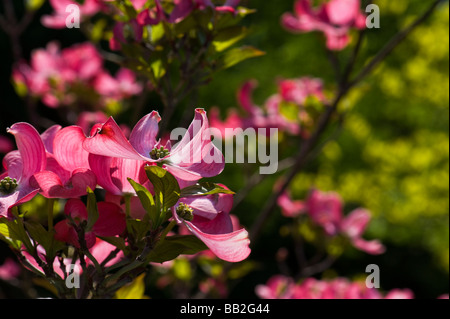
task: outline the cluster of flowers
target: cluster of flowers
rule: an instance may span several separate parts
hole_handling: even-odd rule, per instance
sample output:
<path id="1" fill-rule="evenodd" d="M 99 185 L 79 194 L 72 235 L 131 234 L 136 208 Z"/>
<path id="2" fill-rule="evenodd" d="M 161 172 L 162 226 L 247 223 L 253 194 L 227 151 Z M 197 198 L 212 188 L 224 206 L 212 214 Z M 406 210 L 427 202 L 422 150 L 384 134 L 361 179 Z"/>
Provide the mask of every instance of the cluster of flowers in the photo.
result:
<path id="1" fill-rule="evenodd" d="M 141 42 L 145 26 L 156 25 L 162 22 L 173 24 L 179 23 L 196 10 L 204 10 L 209 8 L 218 13 L 228 13 L 235 14 L 237 6 L 241 0 L 228 0 L 222 4 L 215 6 L 211 0 L 180 0 L 166 1 L 163 5 L 161 0 L 156 0 L 151 2 L 144 0 L 131 0 L 131 4 L 136 12 L 136 17 L 125 23 L 121 21 L 117 22 L 113 29 L 113 36 L 110 40 L 110 48 L 113 50 L 121 50 L 121 43 L 127 43 L 126 39 L 131 27 L 132 37 L 136 42 Z M 86 0 L 82 6 L 71 0 L 49 0 L 54 10 L 53 14 L 42 18 L 42 24 L 47 27 L 57 29 L 66 27 L 66 20 L 69 15 L 66 10 L 67 6 L 73 4 L 79 5 L 80 14 L 82 19 L 87 19 L 100 12 L 105 12 L 105 13 L 117 11 L 113 7 L 107 6 L 108 2 L 113 2 L 113 0 Z"/>
<path id="2" fill-rule="evenodd" d="M 16 86 L 26 88 L 29 95 L 40 98 L 45 105 L 52 108 L 63 106 L 77 105 L 89 109 L 107 105 L 128 98 L 141 92 L 143 88 L 141 84 L 137 83 L 133 72 L 123 67 L 113 77 L 103 66 L 103 59 L 92 43 L 82 43 L 61 50 L 57 42 L 50 42 L 45 49 L 37 49 L 32 54 L 30 64 L 21 61 L 14 69 L 12 76 Z"/>
<path id="3" fill-rule="evenodd" d="M 371 218 L 370 212 L 366 209 L 360 208 L 354 210 L 344 217 L 343 214 L 343 201 L 337 193 L 331 192 L 324 192 L 314 189 L 310 193 L 306 201 L 292 200 L 289 194 L 286 192 L 279 197 L 278 202 L 284 216 L 294 218 L 306 213 L 312 221 L 323 229 L 324 233 L 328 236 L 335 236 L 342 235 L 349 239 L 352 245 L 356 248 L 367 253 L 375 255 L 384 253 L 385 247 L 377 240 L 368 241 L 362 238 Z"/>
<path id="4" fill-rule="evenodd" d="M 225 138 L 231 137 L 226 129 L 229 128 L 240 128 L 244 129 L 251 128 L 255 129 L 262 128 L 276 128 L 281 131 L 294 135 L 300 135 L 304 137 L 308 136 L 308 128 L 312 120 L 308 112 L 305 107 L 309 99 L 313 98 L 324 104 L 327 100 L 324 92 L 323 83 L 320 79 L 307 77 L 295 79 L 287 79 L 279 81 L 278 86 L 278 92 L 268 98 L 263 108 L 257 105 L 253 102 L 252 94 L 256 86 L 256 81 L 252 80 L 248 81 L 242 85 L 237 94 L 237 99 L 242 110 L 231 109 L 223 122 L 220 117 L 220 112 L 217 108 L 213 108 L 210 113 L 210 121 L 212 126 L 220 130 L 222 134 Z"/>
<path id="5" fill-rule="evenodd" d="M 30 200 L 38 193 L 47 198 L 67 199 L 64 210 L 66 219 L 55 225 L 55 239 L 79 247 L 79 240 L 75 225 L 85 225 L 88 219 L 88 210 L 79 197 L 87 195 L 87 189 L 101 188 L 106 192 L 104 202 L 98 202 L 99 218 L 85 234 L 85 243 L 88 248 L 92 248 L 99 244 L 98 237 L 121 236 L 126 226 L 125 197 L 131 197 L 129 203 L 131 207 L 129 219 L 143 219 L 146 212 L 142 206 L 131 180 L 146 188 L 151 193 L 155 191 L 145 172 L 147 166 L 158 166 L 167 171 L 175 177 L 181 189 L 194 185 L 202 178 L 213 177 L 221 173 L 224 168 L 224 157 L 211 141 L 206 113 L 203 109 L 197 109 L 193 121 L 180 142 L 172 146 L 170 140 L 163 145 L 157 138 L 160 115 L 155 111 L 145 116 L 135 125 L 128 139 L 112 117 L 105 122 L 96 124 L 92 129 L 89 137 L 85 136 L 82 128 L 78 126 L 61 127 L 57 125 L 50 128 L 40 135 L 34 127 L 27 123 L 16 123 L 7 130 L 15 137 L 18 150 L 10 152 L 4 157 L 3 164 L 6 171 L 0 175 L 0 218 L 13 219 L 12 208 Z M 181 198 L 171 208 L 173 219 L 179 224 L 185 225 L 187 229 L 205 243 L 208 248 L 218 257 L 227 261 L 236 262 L 247 258 L 250 253 L 248 235 L 246 229 L 234 229 L 229 213 L 232 207 L 233 197 L 232 193 L 215 193 L 202 196 L 187 195 Z M 222 160 L 207 161 L 207 156 L 213 153 L 220 154 Z"/>
<path id="6" fill-rule="evenodd" d="M 290 13 L 285 13 L 282 18 L 282 25 L 289 31 L 296 33 L 303 33 L 315 31 L 322 32 L 326 38 L 326 45 L 328 49 L 338 51 L 344 49 L 350 43 L 350 32 L 351 28 L 362 29 L 366 28 L 366 17 L 361 11 L 361 5 L 360 0 L 332 0 L 323 4 L 318 8 L 313 8 L 310 0 L 296 0 L 294 7 L 294 14 Z"/>
<path id="7" fill-rule="evenodd" d="M 255 290 L 258 297 L 265 299 L 413 299 L 414 295 L 412 291 L 408 289 L 394 289 L 383 295 L 378 289 L 368 288 L 364 282 L 355 281 L 353 282 L 345 278 L 336 278 L 332 280 L 320 280 L 313 278 L 308 278 L 304 280 L 299 284 L 294 282 L 292 278 L 281 275 L 276 275 L 269 279 L 266 285 L 258 285 Z"/>

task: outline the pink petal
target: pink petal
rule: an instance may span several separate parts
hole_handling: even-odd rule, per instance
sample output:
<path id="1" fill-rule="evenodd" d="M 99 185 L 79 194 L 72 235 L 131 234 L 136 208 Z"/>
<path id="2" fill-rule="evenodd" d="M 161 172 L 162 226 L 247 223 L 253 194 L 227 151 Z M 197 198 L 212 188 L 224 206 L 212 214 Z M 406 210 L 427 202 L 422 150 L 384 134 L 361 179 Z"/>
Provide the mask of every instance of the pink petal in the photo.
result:
<path id="1" fill-rule="evenodd" d="M 175 7 L 171 13 L 169 18 L 169 22 L 172 23 L 178 23 L 180 22 L 188 16 L 194 9 L 194 5 L 192 1 L 188 0 L 174 0 Z"/>
<path id="2" fill-rule="evenodd" d="M 94 190 L 97 184 L 95 174 L 87 169 L 79 169 L 74 171 L 72 176 L 69 181 L 69 185 L 65 185 L 61 180 L 57 174 L 49 171 L 43 171 L 38 173 L 33 176 L 32 183 L 33 187 L 35 185 L 40 188 L 40 193 L 47 198 L 75 198 L 86 195 L 87 186 Z"/>
<path id="3" fill-rule="evenodd" d="M 109 118 L 103 112 L 99 111 L 97 112 L 82 112 L 79 116 L 76 125 L 82 128 L 83 132 L 85 132 L 85 134 L 89 134 L 90 131 L 93 125 L 106 122 Z"/>
<path id="4" fill-rule="evenodd" d="M 202 109 L 196 109 L 194 119 L 189 127 L 187 132 L 180 142 L 172 150 L 169 159 L 171 163 L 170 166 L 175 166 L 179 168 L 185 168 L 189 173 L 196 174 L 202 177 L 211 177 L 219 175 L 223 170 L 225 165 L 225 161 L 222 153 L 216 148 L 212 142 L 206 112 Z M 181 179 L 185 179 L 183 177 L 179 176 Z"/>
<path id="5" fill-rule="evenodd" d="M 45 148 L 47 152 L 53 154 L 53 143 L 57 133 L 61 130 L 62 127 L 59 125 L 53 125 L 43 133 L 41 134 L 41 138 L 44 144 Z"/>
<path id="6" fill-rule="evenodd" d="M 117 124 L 112 117 L 100 128 L 99 128 L 94 136 L 85 139 L 83 143 L 83 148 L 90 153 L 98 155 L 113 157 L 125 158 L 137 160 L 144 160 L 152 162 L 152 159 L 144 157 L 136 151 L 127 139 L 121 129 Z"/>
<path id="7" fill-rule="evenodd" d="M 243 229 L 228 233 L 222 233 L 224 226 L 227 228 L 230 227 L 226 224 L 223 224 L 224 218 L 229 217 L 227 213 L 222 213 L 216 218 L 217 221 L 213 220 L 208 223 L 199 223 L 198 227 L 192 222 L 185 222 L 190 231 L 207 245 L 206 246 L 218 257 L 226 261 L 233 262 L 239 262 L 247 258 L 251 251 L 249 247 L 250 242 L 248 238 L 248 232 L 244 229 Z M 209 231 L 213 231 L 216 233 L 209 233 Z"/>
<path id="8" fill-rule="evenodd" d="M 385 246 L 378 240 L 375 240 L 367 241 L 361 238 L 354 238 L 352 241 L 352 245 L 356 248 L 367 253 L 372 255 L 376 255 L 383 254 L 386 250 Z"/>
<path id="9" fill-rule="evenodd" d="M 59 241 L 65 242 L 77 248 L 80 248 L 79 238 L 77 233 L 74 228 L 70 225 L 68 220 L 63 220 L 55 225 L 54 229 L 55 231 L 55 239 Z M 89 250 L 95 244 L 96 240 L 95 234 L 91 232 L 87 232 L 84 239 L 85 239 L 86 246 Z"/>
<path id="10" fill-rule="evenodd" d="M 88 216 L 88 212 L 86 207 L 82 201 L 78 199 L 69 199 L 66 204 L 64 210 L 65 214 L 69 216 L 73 219 L 77 219 L 81 221 L 87 220 Z"/>
<path id="11" fill-rule="evenodd" d="M 98 178 L 98 184 L 107 191 L 115 195 L 122 195 L 126 193 L 131 194 L 135 194 L 134 190 L 128 181 L 128 177 L 141 184 L 146 182 L 147 178 L 144 169 L 145 162 L 127 159 L 115 158 L 100 156 L 91 154 L 89 158 L 90 165 L 92 170 Z"/>
<path id="12" fill-rule="evenodd" d="M 90 250 L 90 252 L 96 260 L 100 263 L 102 263 L 110 254 L 112 252 L 117 248 L 107 242 L 100 239 L 97 239 L 95 243 Z M 108 267 L 120 261 L 124 256 L 123 251 L 120 251 L 117 255 L 105 264 L 105 267 Z M 87 259 L 87 264 L 92 264 L 92 260 L 91 262 L 90 259 Z"/>
<path id="13" fill-rule="evenodd" d="M 133 6 L 136 10 L 141 10 L 144 6 L 147 1 L 148 0 L 130 0 Z"/>
<path id="14" fill-rule="evenodd" d="M 143 117 L 136 125 L 131 132 L 129 141 L 136 151 L 144 157 L 149 157 L 149 154 L 156 145 L 156 137 L 158 133 L 158 124 L 161 120 L 159 113 L 155 111 Z"/>
<path id="15" fill-rule="evenodd" d="M 112 203 L 106 202 L 98 202 L 99 217 L 97 221 L 93 227 L 93 231 L 97 237 L 98 236 L 107 237 L 119 235 L 126 229 L 126 220 L 125 215 L 120 207 Z"/>
<path id="16" fill-rule="evenodd" d="M 296 217 L 304 213 L 305 211 L 305 203 L 302 201 L 293 201 L 285 191 L 278 199 L 278 205 L 281 207 L 283 215 L 286 217 Z"/>
<path id="17" fill-rule="evenodd" d="M 237 98 L 239 103 L 245 111 L 246 111 L 251 115 L 258 111 L 259 109 L 253 102 L 252 98 L 252 94 L 257 85 L 256 81 L 252 80 L 248 81 L 239 89 Z"/>
<path id="18" fill-rule="evenodd" d="M 341 225 L 341 231 L 347 234 L 351 238 L 361 237 L 366 229 L 369 222 L 370 222 L 371 216 L 370 212 L 365 209 L 356 209 L 343 219 Z"/>
<path id="19" fill-rule="evenodd" d="M 161 5 L 160 0 L 155 0 L 155 7 L 151 9 L 145 10 L 139 13 L 137 17 L 137 22 L 141 25 L 156 25 L 160 23 L 161 21 L 165 20 L 165 16 L 164 11 Z"/>
<path id="20" fill-rule="evenodd" d="M 44 145 L 39 134 L 34 127 L 27 123 L 15 123 L 9 130 L 7 131 L 15 136 L 17 147 L 21 155 L 23 170 L 20 182 L 27 183 L 29 178 L 36 173 L 45 169 L 46 163 L 46 154 Z"/>
<path id="21" fill-rule="evenodd" d="M 414 293 L 409 289 L 392 289 L 385 297 L 385 299 L 414 299 Z"/>
<path id="22" fill-rule="evenodd" d="M 331 23 L 339 26 L 350 25 L 355 21 L 359 13 L 360 9 L 360 0 L 332 0 L 326 4 L 325 7 L 328 17 Z"/>
<path id="23" fill-rule="evenodd" d="M 19 185 L 15 192 L 10 194 L 6 194 L 0 193 L 0 216 L 6 217 L 10 217 L 9 214 L 9 210 L 12 208 L 29 201 L 38 194 L 38 190 L 24 185 Z"/>
<path id="24" fill-rule="evenodd" d="M 22 159 L 19 151 L 13 151 L 9 153 L 3 158 L 3 165 L 6 170 L 6 175 L 12 178 L 16 178 L 18 181 L 21 177 L 23 169 L 22 160 Z"/>
<path id="25" fill-rule="evenodd" d="M 338 232 L 339 228 L 342 218 L 342 201 L 339 195 L 333 192 L 322 192 L 317 190 L 313 190 L 310 195 L 306 203 L 308 211 L 313 221 L 324 228 L 325 232 L 329 235 L 334 235 Z"/>
<path id="26" fill-rule="evenodd" d="M 77 169 L 85 168 L 86 169 L 90 168 L 88 158 L 89 154 L 83 147 L 83 143 L 86 138 L 81 127 L 75 126 L 70 126 L 59 131 L 56 135 L 54 142 L 54 155 L 59 164 L 65 169 L 71 172 Z"/>

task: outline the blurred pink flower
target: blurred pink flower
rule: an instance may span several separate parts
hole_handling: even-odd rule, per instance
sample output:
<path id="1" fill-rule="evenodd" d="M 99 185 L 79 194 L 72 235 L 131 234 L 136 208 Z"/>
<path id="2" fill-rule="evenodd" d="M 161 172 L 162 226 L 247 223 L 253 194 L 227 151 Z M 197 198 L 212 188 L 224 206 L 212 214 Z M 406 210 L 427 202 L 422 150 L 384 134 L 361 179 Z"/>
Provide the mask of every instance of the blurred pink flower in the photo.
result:
<path id="1" fill-rule="evenodd" d="M 221 6 L 215 6 L 211 0 L 172 0 L 174 6 L 171 12 L 165 12 L 161 4 L 161 0 L 155 0 L 155 5 L 138 13 L 137 21 L 142 25 L 155 25 L 163 21 L 176 24 L 182 21 L 190 15 L 195 10 L 204 10 L 207 8 L 211 8 L 219 13 L 229 13 L 236 14 L 236 8 L 241 0 L 228 0 Z M 135 1 L 134 7 L 139 11 L 144 7 L 141 1 Z"/>
<path id="2" fill-rule="evenodd" d="M 134 73 L 126 69 L 120 69 L 114 79 L 103 67 L 103 60 L 94 45 L 90 43 L 81 43 L 61 50 L 57 42 L 50 42 L 45 49 L 34 50 L 31 55 L 30 65 L 22 61 L 14 67 L 12 77 L 15 83 L 23 85 L 27 88 L 29 95 L 41 98 L 44 104 L 52 108 L 56 108 L 60 106 L 68 106 L 76 103 L 85 108 L 95 109 L 104 106 L 111 100 L 119 101 L 141 92 L 142 88 L 141 84 L 137 83 Z"/>
<path id="3" fill-rule="evenodd" d="M 312 220 L 323 228 L 327 235 L 333 236 L 338 234 L 340 229 L 340 225 L 342 220 L 342 213 L 343 205 L 341 197 L 337 193 L 333 192 L 323 192 L 314 189 L 311 192 L 306 202 L 307 211 Z"/>
<path id="4" fill-rule="evenodd" d="M 413 299 L 414 295 L 411 290 L 407 289 L 402 290 L 398 289 L 391 290 L 384 295 L 377 289 L 367 287 L 364 282 L 356 281 L 350 281 L 349 279 L 340 277 L 330 280 L 321 280 L 313 278 L 307 278 L 299 283 L 295 283 L 292 278 L 280 275 L 275 275 L 269 279 L 266 285 L 256 285 L 255 290 L 258 297 L 264 299 L 355 299 Z"/>
<path id="5" fill-rule="evenodd" d="M 275 128 L 293 135 L 302 134 L 301 125 L 308 116 L 305 113 L 303 106 L 309 97 L 315 97 L 321 102 L 327 102 L 324 93 L 323 82 L 319 79 L 304 77 L 296 79 L 288 79 L 279 81 L 278 85 L 279 89 L 277 93 L 269 97 L 266 101 L 263 107 L 256 105 L 253 100 L 253 92 L 257 86 L 257 81 L 251 80 L 244 83 L 237 92 L 237 100 L 242 110 L 230 109 L 226 120 L 221 120 L 219 111 L 216 107 L 212 109 L 210 115 L 211 126 L 219 130 L 225 139 L 230 138 L 234 136 L 234 129 L 240 128 L 244 130 L 248 128 L 256 129 L 261 128 L 269 129 Z M 298 109 L 296 118 L 289 118 L 284 115 L 282 108 L 286 103 L 293 103 Z"/>
<path id="6" fill-rule="evenodd" d="M 275 275 L 269 279 L 266 285 L 256 285 L 255 292 L 258 297 L 262 299 L 293 299 L 295 287 L 296 287 L 294 282 L 292 278 L 281 275 Z"/>
<path id="7" fill-rule="evenodd" d="M 9 281 L 14 279 L 18 277 L 20 275 L 21 271 L 21 266 L 15 261 L 11 258 L 6 258 L 4 262 L 0 267 L 0 279 L 5 281 Z"/>
<path id="8" fill-rule="evenodd" d="M 58 29 L 66 28 L 66 21 L 71 13 L 66 11 L 66 8 L 70 5 L 78 5 L 80 12 L 80 18 L 83 19 L 89 18 L 105 8 L 103 4 L 103 0 L 85 0 L 83 4 L 77 2 L 72 0 L 49 0 L 50 4 L 54 11 L 51 15 L 44 15 L 41 19 L 41 23 L 45 26 L 49 28 Z"/>
<path id="9" fill-rule="evenodd" d="M 294 7 L 294 14 L 290 13 L 285 13 L 282 18 L 282 25 L 288 30 L 295 33 L 301 33 L 315 31 L 320 31 L 325 35 L 328 49 L 333 50 L 342 50 L 350 43 L 350 37 L 349 33 L 351 28 L 361 29 L 365 28 L 365 15 L 361 12 L 360 5 L 360 0 L 332 0 L 324 4 L 317 9 L 313 8 L 310 0 L 296 0 Z"/>
<path id="10" fill-rule="evenodd" d="M 290 196 L 287 192 L 284 192 L 278 199 L 278 205 L 280 206 L 283 216 L 293 218 L 305 213 L 305 210 L 306 206 L 304 202 L 299 200 L 292 200 Z"/>
<path id="11" fill-rule="evenodd" d="M 340 226 L 341 232 L 348 236 L 351 241 L 353 246 L 358 249 L 367 253 L 375 255 L 381 254 L 385 252 L 385 248 L 379 240 L 375 240 L 367 241 L 362 238 L 362 236 L 368 225 L 370 221 L 371 217 L 370 212 L 367 210 L 359 208 L 354 210 L 348 215 L 343 219 Z"/>
<path id="12" fill-rule="evenodd" d="M 385 297 L 385 299 L 414 299 L 414 293 L 409 289 L 394 289 L 390 291 L 389 291 Z"/>
<path id="13" fill-rule="evenodd" d="M 348 238 L 355 248 L 370 254 L 377 255 L 385 252 L 385 246 L 378 240 L 374 240 L 368 241 L 362 238 L 363 235 L 371 219 L 371 215 L 369 211 L 365 209 L 359 208 L 352 211 L 346 216 L 343 215 L 343 202 L 340 196 L 334 192 L 323 192 L 314 188 L 310 193 L 306 201 L 292 200 L 291 196 L 286 192 L 281 195 L 278 199 L 278 204 L 282 210 L 282 214 L 287 217 L 296 217 L 306 212 L 313 222 L 323 228 L 327 236 L 335 236 L 342 235 Z"/>

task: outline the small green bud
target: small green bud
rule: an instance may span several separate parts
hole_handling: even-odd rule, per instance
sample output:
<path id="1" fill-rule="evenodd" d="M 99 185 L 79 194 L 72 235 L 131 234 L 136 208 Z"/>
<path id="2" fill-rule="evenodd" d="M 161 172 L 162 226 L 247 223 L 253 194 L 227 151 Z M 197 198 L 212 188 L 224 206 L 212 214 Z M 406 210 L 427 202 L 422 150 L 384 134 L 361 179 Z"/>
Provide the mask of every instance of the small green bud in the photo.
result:
<path id="1" fill-rule="evenodd" d="M 194 217 L 193 210 L 194 212 L 194 209 L 188 205 L 183 203 L 180 203 L 176 210 L 177 215 L 182 219 L 188 221 L 192 221 Z"/>
<path id="2" fill-rule="evenodd" d="M 6 177 L 0 181 L 0 192 L 5 194 L 9 194 L 13 192 L 18 187 L 18 183 L 16 178 L 13 179 L 9 177 Z"/>
<path id="3" fill-rule="evenodd" d="M 158 160 L 163 158 L 169 155 L 170 153 L 170 151 L 164 147 L 162 146 L 159 148 L 154 148 L 149 154 L 151 159 L 152 158 L 154 160 Z"/>

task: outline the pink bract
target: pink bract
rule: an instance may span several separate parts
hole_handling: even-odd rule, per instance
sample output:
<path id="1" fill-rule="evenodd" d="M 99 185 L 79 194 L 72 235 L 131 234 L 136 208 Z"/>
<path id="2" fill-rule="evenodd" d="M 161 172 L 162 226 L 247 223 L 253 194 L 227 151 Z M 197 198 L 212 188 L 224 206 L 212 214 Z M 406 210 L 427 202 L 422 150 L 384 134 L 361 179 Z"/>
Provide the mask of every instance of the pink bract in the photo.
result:
<path id="1" fill-rule="evenodd" d="M 234 229 L 232 220 L 229 213 L 232 208 L 233 200 L 233 195 L 229 194 L 214 194 L 214 195 L 186 197 L 179 200 L 179 204 L 184 204 L 189 206 L 193 211 L 193 220 L 186 220 L 178 216 L 176 212 L 177 203 L 173 211 L 173 215 L 179 224 L 184 224 L 188 229 L 192 233 L 205 243 L 205 244 L 218 258 L 231 262 L 239 262 L 247 258 L 251 252 L 249 245 L 248 232 L 244 229 Z"/>
<path id="2" fill-rule="evenodd" d="M 350 37 L 349 33 L 352 28 L 361 29 L 365 28 L 365 15 L 361 12 L 360 5 L 360 0 L 332 0 L 324 4 L 318 8 L 313 8 L 310 0 L 297 0 L 294 7 L 294 14 L 290 13 L 284 14 L 282 18 L 282 25 L 289 31 L 296 33 L 301 33 L 315 31 L 321 31 L 325 36 L 328 49 L 333 50 L 342 50 L 350 43 Z"/>
<path id="3" fill-rule="evenodd" d="M 192 123 L 179 143 L 172 147 L 168 144 L 164 147 L 156 139 L 158 132 L 158 124 L 161 119 L 159 113 L 155 111 L 143 117 L 133 129 L 128 140 L 112 117 L 106 123 L 100 126 L 95 134 L 84 141 L 83 146 L 89 153 L 103 156 L 121 158 L 152 163 L 162 163 L 162 167 L 166 169 L 176 177 L 186 181 L 196 181 L 204 177 L 215 177 L 223 171 L 225 162 L 222 154 L 214 145 L 209 134 L 209 126 L 205 110 L 197 109 Z M 151 151 L 161 147 L 167 150 L 167 155 L 160 158 L 152 158 Z"/>
<path id="4" fill-rule="evenodd" d="M 3 160 L 3 165 L 6 171 L 0 177 L 0 181 L 8 177 L 17 181 L 17 186 L 9 192 L 5 192 L 0 189 L 0 216 L 9 217 L 9 210 L 13 207 L 30 200 L 38 193 L 39 189 L 30 185 L 30 180 L 33 175 L 45 169 L 47 163 L 45 147 L 39 134 L 34 127 L 27 123 L 17 123 L 7 130 L 14 136 L 19 151 L 13 151 L 7 154 Z"/>

